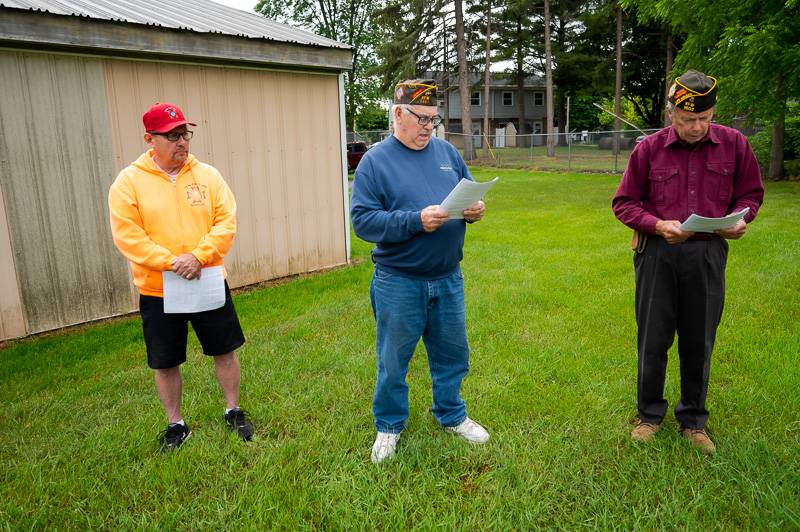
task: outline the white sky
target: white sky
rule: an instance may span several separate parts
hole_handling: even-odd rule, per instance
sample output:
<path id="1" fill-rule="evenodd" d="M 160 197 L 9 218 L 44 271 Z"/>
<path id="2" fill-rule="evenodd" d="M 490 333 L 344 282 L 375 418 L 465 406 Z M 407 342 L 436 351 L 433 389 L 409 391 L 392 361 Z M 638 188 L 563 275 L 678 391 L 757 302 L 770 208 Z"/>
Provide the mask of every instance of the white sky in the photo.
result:
<path id="1" fill-rule="evenodd" d="M 257 0 L 213 0 L 214 2 L 236 8 L 240 10 L 246 11 L 253 12 L 253 9 L 257 2 Z"/>

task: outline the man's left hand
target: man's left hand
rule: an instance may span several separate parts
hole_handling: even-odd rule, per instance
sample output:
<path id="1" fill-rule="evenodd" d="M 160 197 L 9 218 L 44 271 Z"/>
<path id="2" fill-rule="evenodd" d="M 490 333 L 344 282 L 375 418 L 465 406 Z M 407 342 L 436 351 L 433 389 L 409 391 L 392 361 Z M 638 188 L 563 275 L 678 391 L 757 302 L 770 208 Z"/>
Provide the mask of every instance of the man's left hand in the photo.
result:
<path id="1" fill-rule="evenodd" d="M 199 278 L 201 271 L 201 264 L 192 253 L 184 253 L 177 257 L 172 264 L 172 270 L 178 275 L 188 280 Z"/>
<path id="2" fill-rule="evenodd" d="M 485 205 L 483 201 L 479 200 L 478 202 L 472 205 L 466 209 L 462 212 L 464 219 L 468 222 L 475 222 L 480 220 L 483 218 L 485 211 Z"/>
<path id="3" fill-rule="evenodd" d="M 736 240 L 740 239 L 745 233 L 747 228 L 747 224 L 743 220 L 739 220 L 734 226 L 727 228 L 714 231 L 719 235 L 727 239 L 731 239 Z"/>

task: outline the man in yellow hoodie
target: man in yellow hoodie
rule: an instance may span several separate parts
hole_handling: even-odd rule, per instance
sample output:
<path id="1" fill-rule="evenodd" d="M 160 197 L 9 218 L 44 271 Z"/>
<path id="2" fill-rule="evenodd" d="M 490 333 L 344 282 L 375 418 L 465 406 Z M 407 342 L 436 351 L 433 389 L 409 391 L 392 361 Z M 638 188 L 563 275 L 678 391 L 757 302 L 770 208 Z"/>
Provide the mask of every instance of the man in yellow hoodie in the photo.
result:
<path id="1" fill-rule="evenodd" d="M 180 408 L 182 388 L 180 365 L 185 362 L 188 327 L 190 321 L 205 354 L 214 357 L 216 375 L 226 401 L 224 420 L 245 442 L 253 437 L 253 427 L 239 403 L 240 366 L 235 351 L 245 340 L 226 282 L 224 305 L 217 309 L 185 314 L 165 313 L 162 274 L 168 270 L 187 280 L 199 278 L 204 267 L 223 266 L 223 258 L 231 246 L 236 230 L 236 204 L 231 190 L 215 167 L 200 162 L 188 151 L 193 132 L 186 127 L 197 125 L 188 121 L 179 107 L 168 103 L 156 103 L 143 114 L 144 140 L 150 148 L 119 174 L 109 191 L 109 203 L 113 238 L 118 249 L 130 262 L 135 284 L 140 292 L 140 307 L 149 366 L 155 370 L 156 387 L 168 418 L 168 426 L 160 437 L 163 451 L 177 448 L 192 434 L 181 415 Z"/>

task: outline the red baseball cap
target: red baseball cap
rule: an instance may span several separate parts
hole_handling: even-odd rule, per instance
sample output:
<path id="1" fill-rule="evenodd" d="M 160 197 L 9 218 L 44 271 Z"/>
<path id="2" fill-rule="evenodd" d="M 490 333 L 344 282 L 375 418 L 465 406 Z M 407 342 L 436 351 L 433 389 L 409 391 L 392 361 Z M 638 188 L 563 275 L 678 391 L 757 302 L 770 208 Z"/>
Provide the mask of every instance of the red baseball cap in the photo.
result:
<path id="1" fill-rule="evenodd" d="M 170 103 L 156 103 L 144 113 L 142 118 L 145 131 L 159 133 L 166 133 L 182 125 L 187 125 L 195 126 L 197 125 L 186 120 L 183 112 L 178 106 Z"/>

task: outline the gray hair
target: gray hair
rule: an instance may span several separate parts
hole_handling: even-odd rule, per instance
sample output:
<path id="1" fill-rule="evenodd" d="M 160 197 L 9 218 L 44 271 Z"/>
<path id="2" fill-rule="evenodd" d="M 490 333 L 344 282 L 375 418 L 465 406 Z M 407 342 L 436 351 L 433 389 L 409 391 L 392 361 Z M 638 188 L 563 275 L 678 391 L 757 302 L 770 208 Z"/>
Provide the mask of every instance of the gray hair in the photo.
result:
<path id="1" fill-rule="evenodd" d="M 404 111 L 408 112 L 410 108 L 410 104 L 401 103 L 397 103 L 399 104 L 393 104 L 390 111 L 392 115 L 394 115 L 394 111 L 396 108 L 400 108 Z"/>
<path id="2" fill-rule="evenodd" d="M 398 104 L 394 104 L 390 107 L 389 116 L 389 129 L 394 132 L 395 110 L 398 108 L 408 113 L 410 107 L 409 104 L 400 103 Z"/>

